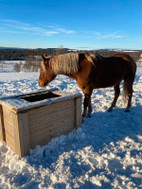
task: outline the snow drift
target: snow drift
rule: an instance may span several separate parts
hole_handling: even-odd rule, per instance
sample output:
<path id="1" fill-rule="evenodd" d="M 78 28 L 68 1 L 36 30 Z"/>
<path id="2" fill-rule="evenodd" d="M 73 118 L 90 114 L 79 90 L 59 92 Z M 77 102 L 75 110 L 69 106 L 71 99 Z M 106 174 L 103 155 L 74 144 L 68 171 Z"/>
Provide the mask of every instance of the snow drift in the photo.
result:
<path id="1" fill-rule="evenodd" d="M 142 188 L 142 72 L 139 68 L 134 85 L 134 92 L 131 110 L 128 114 L 124 112 L 124 106 L 121 97 L 119 97 L 116 108 L 110 113 L 106 111 L 110 105 L 113 98 L 114 92 L 112 88 L 94 90 L 92 97 L 93 111 L 92 118 L 86 118 L 81 128 L 73 131 L 66 136 L 61 136 L 52 140 L 48 145 L 42 146 L 38 146 L 33 150 L 31 150 L 31 154 L 21 159 L 7 146 L 0 141 L 0 188 L 25 189 L 33 188 L 36 189 L 40 188 L 41 189 L 47 188 L 52 189 L 68 189 L 79 188 L 77 189 L 96 188 L 106 189 L 113 188 L 126 188 L 131 189 Z M 19 73 L 15 74 L 11 73 L 7 74 L 3 72 L 0 76 L 0 96 L 6 96 L 27 93 L 33 91 L 41 90 L 38 86 L 37 81 L 39 73 L 30 73 L 25 74 Z M 61 90 L 74 93 L 81 92 L 75 81 L 63 76 L 60 76 L 46 87 L 48 89 L 57 87 Z"/>

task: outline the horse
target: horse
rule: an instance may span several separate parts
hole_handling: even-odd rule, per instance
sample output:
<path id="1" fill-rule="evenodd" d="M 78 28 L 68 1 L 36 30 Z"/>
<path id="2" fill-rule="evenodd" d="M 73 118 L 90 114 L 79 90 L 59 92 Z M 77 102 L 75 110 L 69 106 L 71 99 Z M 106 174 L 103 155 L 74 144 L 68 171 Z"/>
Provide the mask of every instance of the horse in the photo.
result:
<path id="1" fill-rule="evenodd" d="M 111 105 L 108 110 L 110 113 L 115 106 L 120 93 L 120 83 L 123 79 L 123 96 L 125 100 L 128 100 L 127 106 L 124 112 L 128 112 L 130 111 L 133 89 L 133 83 L 135 78 L 136 68 L 136 64 L 132 57 L 126 54 L 122 53 L 116 54 L 112 56 L 108 57 L 104 57 L 96 53 L 83 53 L 69 53 L 52 57 L 48 57 L 42 56 L 42 60 L 39 78 L 38 80 L 38 84 L 40 87 L 44 87 L 48 84 L 54 79 L 55 79 L 58 74 L 62 74 L 74 79 L 75 79 L 79 87 L 83 91 L 84 97 L 84 104 L 83 102 L 84 107 L 82 115 L 83 118 L 87 116 L 91 118 L 92 109 L 91 100 L 91 96 L 94 89 L 112 87 L 114 87 L 114 98 Z"/>

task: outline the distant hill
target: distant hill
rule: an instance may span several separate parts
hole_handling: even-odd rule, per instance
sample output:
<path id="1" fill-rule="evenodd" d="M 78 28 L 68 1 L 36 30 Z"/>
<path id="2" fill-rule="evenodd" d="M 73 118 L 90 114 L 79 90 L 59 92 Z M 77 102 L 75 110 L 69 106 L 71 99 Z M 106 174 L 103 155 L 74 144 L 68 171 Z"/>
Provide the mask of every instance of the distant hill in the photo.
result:
<path id="1" fill-rule="evenodd" d="M 59 55 L 60 54 L 64 54 L 70 52 L 92 52 L 92 53 L 96 52 L 103 56 L 110 56 L 116 53 L 120 52 L 124 52 L 128 54 L 133 57 L 136 62 L 140 57 L 141 52 L 142 54 L 142 50 L 136 50 L 118 49 L 106 49 L 88 50 L 81 50 L 65 48 L 42 48 L 30 49 L 26 48 L 8 47 L 0 47 L 0 60 L 24 60 L 28 57 L 32 57 L 44 55 L 51 56 Z"/>
<path id="2" fill-rule="evenodd" d="M 12 47 L 1 47 L 0 45 L 0 49 L 24 49 L 24 48 Z"/>

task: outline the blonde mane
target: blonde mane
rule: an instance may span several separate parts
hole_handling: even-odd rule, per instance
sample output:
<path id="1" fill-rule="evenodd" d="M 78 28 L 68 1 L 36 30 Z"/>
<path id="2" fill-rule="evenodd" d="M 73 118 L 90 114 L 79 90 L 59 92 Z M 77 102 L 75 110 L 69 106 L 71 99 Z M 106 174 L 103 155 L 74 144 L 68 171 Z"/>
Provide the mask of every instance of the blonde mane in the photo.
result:
<path id="1" fill-rule="evenodd" d="M 79 54 L 77 53 L 67 53 L 69 54 L 59 55 L 51 58 L 49 62 L 49 65 L 54 73 L 54 74 L 58 75 L 56 74 L 64 74 L 77 73 L 79 68 Z"/>

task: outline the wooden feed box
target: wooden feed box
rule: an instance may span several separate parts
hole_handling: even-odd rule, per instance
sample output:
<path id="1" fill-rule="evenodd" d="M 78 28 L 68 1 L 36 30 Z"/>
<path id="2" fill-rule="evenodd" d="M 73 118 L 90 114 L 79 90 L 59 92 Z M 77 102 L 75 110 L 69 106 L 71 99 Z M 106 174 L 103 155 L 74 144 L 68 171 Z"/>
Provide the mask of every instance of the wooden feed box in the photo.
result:
<path id="1" fill-rule="evenodd" d="M 49 91 L 45 91 L 23 95 L 1 98 L 0 101 L 0 140 L 5 141 L 8 146 L 21 157 L 29 154 L 31 148 L 33 149 L 37 145 L 44 145 L 48 143 L 53 138 L 60 136 L 60 135 L 69 133 L 70 131 L 81 126 L 81 94 L 66 94 L 60 91 L 56 90 Z"/>

